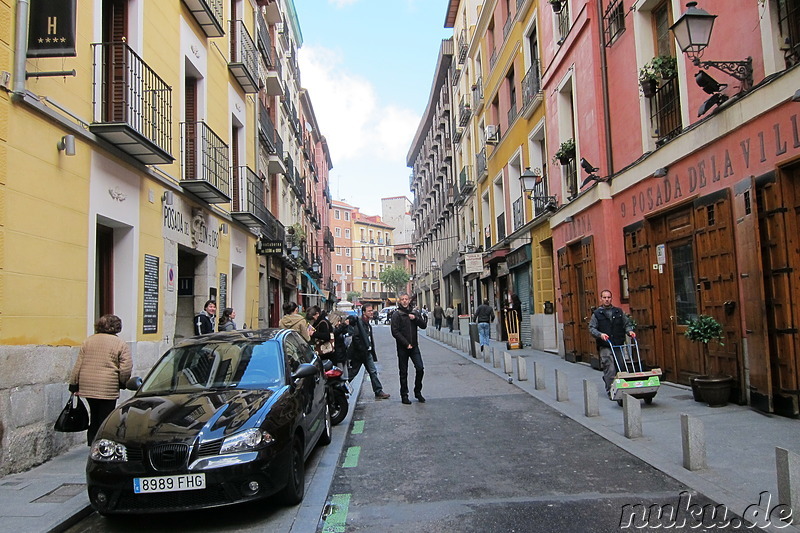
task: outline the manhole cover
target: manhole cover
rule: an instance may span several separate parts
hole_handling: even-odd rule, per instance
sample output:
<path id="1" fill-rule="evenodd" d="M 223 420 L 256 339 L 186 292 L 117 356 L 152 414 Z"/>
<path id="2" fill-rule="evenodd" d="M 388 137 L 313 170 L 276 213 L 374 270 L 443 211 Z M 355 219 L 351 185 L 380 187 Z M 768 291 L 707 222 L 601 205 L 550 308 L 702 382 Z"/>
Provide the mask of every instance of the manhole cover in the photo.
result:
<path id="1" fill-rule="evenodd" d="M 61 503 L 66 501 L 86 490 L 85 484 L 71 483 L 65 483 L 44 495 L 32 501 L 35 503 Z"/>

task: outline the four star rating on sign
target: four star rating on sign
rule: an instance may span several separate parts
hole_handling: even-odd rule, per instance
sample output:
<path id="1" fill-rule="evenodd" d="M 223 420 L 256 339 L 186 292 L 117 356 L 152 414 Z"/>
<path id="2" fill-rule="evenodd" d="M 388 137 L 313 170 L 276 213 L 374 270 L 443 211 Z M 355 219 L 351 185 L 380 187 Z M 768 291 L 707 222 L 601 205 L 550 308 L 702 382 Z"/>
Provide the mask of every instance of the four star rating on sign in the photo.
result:
<path id="1" fill-rule="evenodd" d="M 50 37 L 46 38 L 39 38 L 38 41 L 40 44 L 47 43 L 66 43 L 67 40 L 66 37 L 55 37 L 51 38 Z"/>

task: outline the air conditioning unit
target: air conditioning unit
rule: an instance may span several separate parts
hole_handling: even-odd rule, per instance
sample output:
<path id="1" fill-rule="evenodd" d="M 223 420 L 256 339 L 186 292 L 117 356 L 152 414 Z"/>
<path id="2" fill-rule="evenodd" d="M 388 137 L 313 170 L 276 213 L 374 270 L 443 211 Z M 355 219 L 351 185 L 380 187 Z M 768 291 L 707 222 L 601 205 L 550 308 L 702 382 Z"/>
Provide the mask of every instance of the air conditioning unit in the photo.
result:
<path id="1" fill-rule="evenodd" d="M 487 125 L 485 129 L 486 143 L 489 144 L 496 144 L 500 141 L 500 136 L 499 127 L 496 125 Z"/>

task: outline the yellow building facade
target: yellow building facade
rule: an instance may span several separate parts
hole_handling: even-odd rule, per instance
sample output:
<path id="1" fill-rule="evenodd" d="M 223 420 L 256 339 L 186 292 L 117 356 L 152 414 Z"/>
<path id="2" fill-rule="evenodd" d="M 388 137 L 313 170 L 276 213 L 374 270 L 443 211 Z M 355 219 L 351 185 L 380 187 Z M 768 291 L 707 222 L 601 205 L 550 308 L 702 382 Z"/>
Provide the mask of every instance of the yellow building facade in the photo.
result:
<path id="1" fill-rule="evenodd" d="M 301 178 L 298 164 L 289 172 L 286 161 L 302 159 L 302 129 L 293 102 L 300 88 L 292 69 L 301 40 L 292 2 L 242 0 L 82 1 L 62 10 L 62 3 L 0 0 L 0 211 L 0 442 L 1 474 L 35 465 L 80 441 L 83 435 L 53 434 L 50 428 L 68 395 L 65 382 L 81 344 L 100 315 L 113 312 L 123 320 L 121 336 L 132 348 L 135 374 L 143 375 L 162 352 L 175 342 L 193 335 L 193 318 L 208 298 L 237 311 L 237 327 L 267 326 L 280 307 L 283 287 L 300 287 L 302 266 L 287 256 L 283 220 L 302 210 L 290 187 Z M 74 43 L 74 52 L 54 57 L 24 57 L 29 42 L 51 39 L 59 55 L 58 43 Z M 330 161 L 326 149 L 319 156 Z"/>

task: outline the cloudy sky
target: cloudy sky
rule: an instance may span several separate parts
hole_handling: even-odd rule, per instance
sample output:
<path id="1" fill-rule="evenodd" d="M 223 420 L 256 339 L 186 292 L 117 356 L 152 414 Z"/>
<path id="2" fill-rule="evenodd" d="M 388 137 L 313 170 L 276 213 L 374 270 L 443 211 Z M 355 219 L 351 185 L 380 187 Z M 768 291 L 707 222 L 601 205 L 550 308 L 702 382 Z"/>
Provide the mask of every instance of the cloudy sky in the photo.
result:
<path id="1" fill-rule="evenodd" d="M 452 36 L 452 29 L 443 28 L 448 0 L 294 0 L 303 37 L 299 58 L 302 84 L 309 92 L 321 132 L 327 138 L 333 162 L 329 183 L 333 197 L 359 207 L 368 215 L 381 214 L 381 197 L 406 196 L 410 199 L 409 180 L 411 169 L 407 167 L 406 157 L 428 99 L 434 71 L 442 39 Z"/>

